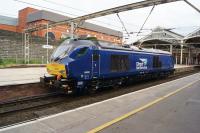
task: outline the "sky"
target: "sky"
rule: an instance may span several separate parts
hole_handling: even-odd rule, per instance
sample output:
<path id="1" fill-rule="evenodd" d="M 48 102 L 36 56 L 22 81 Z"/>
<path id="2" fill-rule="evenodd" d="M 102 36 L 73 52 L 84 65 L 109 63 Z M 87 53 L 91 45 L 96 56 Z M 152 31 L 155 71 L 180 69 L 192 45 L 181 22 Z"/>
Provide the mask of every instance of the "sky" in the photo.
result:
<path id="1" fill-rule="evenodd" d="M 0 15 L 8 16 L 13 17 L 18 17 L 18 10 L 22 9 L 26 7 L 34 7 L 32 8 L 47 10 L 71 17 L 75 17 L 80 16 L 99 11 L 119 6 L 136 2 L 140 1 L 142 0 L 8 0 L 4 1 L 2 0 L 0 6 Z M 183 1 L 177 1 L 179 2 L 174 2 L 166 4 L 160 5 L 156 5 L 145 25 L 142 31 L 137 37 L 136 33 L 131 35 L 126 42 L 131 42 L 136 40 L 150 33 L 151 29 L 159 26 L 167 29 L 172 28 L 174 32 L 184 35 L 186 35 L 190 33 L 196 29 L 200 28 L 200 13 L 195 10 Z M 124 12 L 119 13 L 120 18 L 122 19 L 128 32 L 138 32 L 144 22 L 152 7 L 143 8 Z M 106 16 L 97 18 L 90 20 L 86 20 L 89 22 L 100 25 L 106 27 L 121 31 L 125 33 L 124 29 L 118 18 L 116 14 Z M 198 8 L 200 9 L 200 0 L 187 0 Z"/>

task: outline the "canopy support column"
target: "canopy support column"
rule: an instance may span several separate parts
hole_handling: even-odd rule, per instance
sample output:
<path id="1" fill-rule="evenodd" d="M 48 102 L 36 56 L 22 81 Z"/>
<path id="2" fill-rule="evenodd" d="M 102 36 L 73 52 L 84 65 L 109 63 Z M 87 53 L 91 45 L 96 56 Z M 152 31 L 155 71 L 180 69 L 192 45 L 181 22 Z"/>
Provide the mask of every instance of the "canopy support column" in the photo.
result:
<path id="1" fill-rule="evenodd" d="M 173 49 L 173 45 L 170 45 L 170 52 L 172 55 Z"/>
<path id="2" fill-rule="evenodd" d="M 180 61 L 181 66 L 183 62 L 183 45 L 181 45 L 181 50 Z"/>

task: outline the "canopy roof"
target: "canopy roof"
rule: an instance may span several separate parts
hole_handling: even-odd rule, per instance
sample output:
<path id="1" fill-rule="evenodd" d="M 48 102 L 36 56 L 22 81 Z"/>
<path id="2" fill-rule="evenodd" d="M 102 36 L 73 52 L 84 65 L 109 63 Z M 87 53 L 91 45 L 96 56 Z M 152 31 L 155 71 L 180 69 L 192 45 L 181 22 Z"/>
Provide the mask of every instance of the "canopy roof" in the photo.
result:
<path id="1" fill-rule="evenodd" d="M 181 43 L 181 41 L 184 37 L 181 35 L 171 31 L 170 30 L 159 27 L 156 28 L 148 35 L 138 41 L 139 43 L 143 45 L 148 44 L 177 44 Z"/>

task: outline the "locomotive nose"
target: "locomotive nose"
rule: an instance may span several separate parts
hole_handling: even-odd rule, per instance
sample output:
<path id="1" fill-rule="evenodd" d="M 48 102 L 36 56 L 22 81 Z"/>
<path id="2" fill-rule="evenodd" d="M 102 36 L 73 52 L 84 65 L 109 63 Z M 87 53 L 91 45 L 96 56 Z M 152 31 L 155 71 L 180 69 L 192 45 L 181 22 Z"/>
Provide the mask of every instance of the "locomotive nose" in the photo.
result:
<path id="1" fill-rule="evenodd" d="M 48 74 L 53 75 L 60 77 L 67 78 L 65 65 L 63 64 L 53 63 L 49 63 L 51 64 L 47 64 L 46 66 Z"/>

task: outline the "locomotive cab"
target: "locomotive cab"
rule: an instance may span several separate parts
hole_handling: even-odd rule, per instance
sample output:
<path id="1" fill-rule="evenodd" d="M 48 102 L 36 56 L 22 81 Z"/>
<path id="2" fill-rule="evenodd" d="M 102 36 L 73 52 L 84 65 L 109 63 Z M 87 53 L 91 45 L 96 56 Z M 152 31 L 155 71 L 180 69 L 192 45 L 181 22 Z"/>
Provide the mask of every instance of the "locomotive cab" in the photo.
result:
<path id="1" fill-rule="evenodd" d="M 50 76 L 45 76 L 41 78 L 41 82 L 42 82 L 50 86 L 51 88 L 64 90 L 68 93 L 72 91 L 71 89 L 74 88 L 78 87 L 80 88 L 84 86 L 82 82 L 84 80 L 86 80 L 90 78 L 91 65 L 92 54 L 92 50 L 96 48 L 93 42 L 86 40 L 78 40 L 68 39 L 61 43 L 58 47 L 53 53 L 51 57 L 51 63 L 50 63 L 46 65 L 47 71 Z M 80 81 L 81 81 L 81 82 L 77 82 Z"/>

